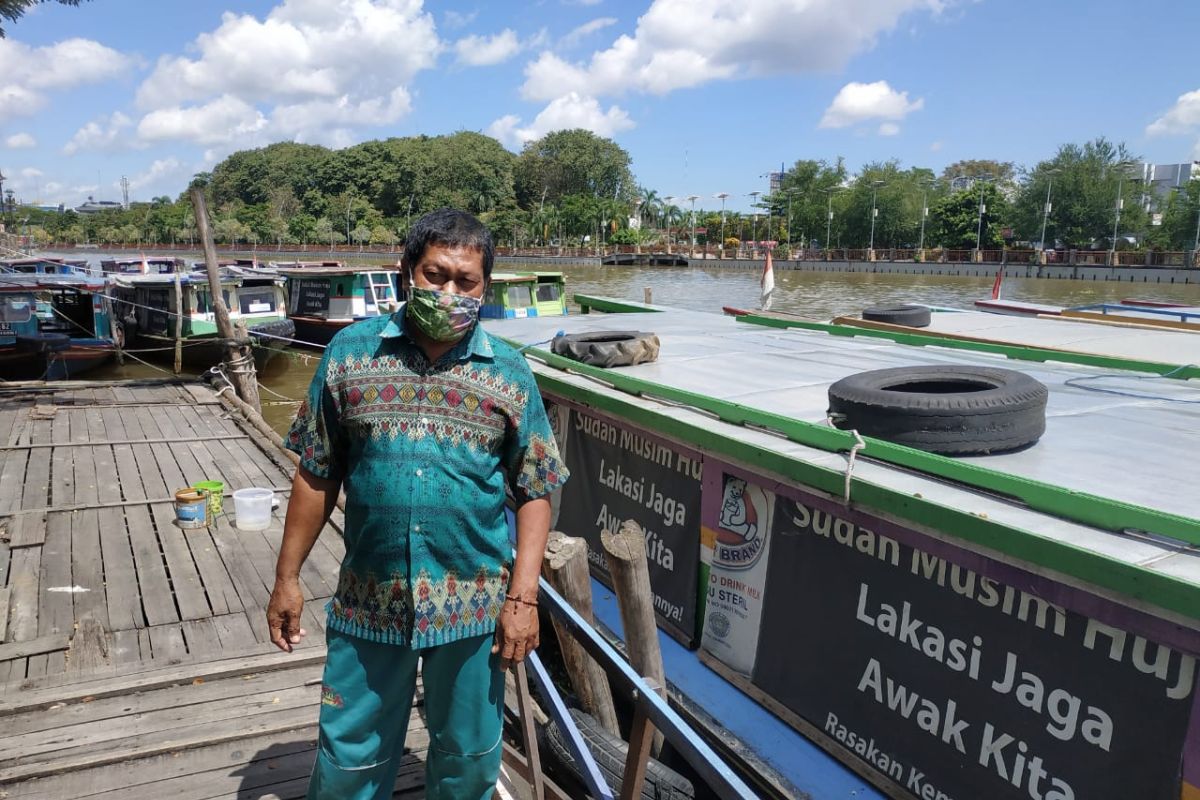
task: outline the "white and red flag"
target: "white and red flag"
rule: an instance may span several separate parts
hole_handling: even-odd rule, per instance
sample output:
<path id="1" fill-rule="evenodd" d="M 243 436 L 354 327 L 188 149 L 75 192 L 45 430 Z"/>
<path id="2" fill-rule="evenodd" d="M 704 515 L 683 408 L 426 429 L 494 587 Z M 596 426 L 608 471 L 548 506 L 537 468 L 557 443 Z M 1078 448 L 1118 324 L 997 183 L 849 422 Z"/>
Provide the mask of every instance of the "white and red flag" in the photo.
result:
<path id="1" fill-rule="evenodd" d="M 761 310 L 765 311 L 770 309 L 773 292 L 775 288 L 771 248 L 768 245 L 765 263 L 760 283 L 761 287 Z"/>

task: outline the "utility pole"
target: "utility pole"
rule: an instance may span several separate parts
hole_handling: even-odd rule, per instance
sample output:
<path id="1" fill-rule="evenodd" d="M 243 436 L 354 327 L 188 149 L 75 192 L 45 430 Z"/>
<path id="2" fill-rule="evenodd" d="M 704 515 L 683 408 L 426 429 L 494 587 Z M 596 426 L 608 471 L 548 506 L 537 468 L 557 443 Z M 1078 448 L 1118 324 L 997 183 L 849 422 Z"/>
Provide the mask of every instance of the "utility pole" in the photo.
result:
<path id="1" fill-rule="evenodd" d="M 878 211 L 876 203 L 877 193 L 878 188 L 885 183 L 881 180 L 875 180 L 871 182 L 872 188 L 872 209 L 870 235 L 870 241 L 868 250 L 873 254 L 874 246 L 874 235 Z"/>
<path id="2" fill-rule="evenodd" d="M 695 195 L 691 195 L 686 198 L 690 201 L 691 207 L 691 224 L 690 247 L 689 258 L 695 258 L 696 236 L 695 213 L 695 201 L 699 196 Z"/>
<path id="3" fill-rule="evenodd" d="M 1055 169 L 1047 170 L 1048 182 L 1046 197 L 1043 213 L 1043 222 L 1041 232 L 1039 247 L 1039 253 L 1044 251 L 1045 238 L 1049 213 L 1051 212 L 1051 191 L 1054 174 L 1058 171 Z"/>
<path id="4" fill-rule="evenodd" d="M 976 182 L 980 185 L 978 212 L 977 231 L 976 260 L 982 260 L 981 255 L 981 243 L 982 217 L 987 208 L 983 202 L 983 190 L 985 181 L 991 177 L 989 174 L 983 174 L 975 177 Z"/>
<path id="5" fill-rule="evenodd" d="M 192 188 L 191 195 L 197 225 L 203 245 L 210 298 L 219 335 L 226 341 L 226 356 L 229 367 L 229 377 L 239 397 L 261 415 L 261 406 L 251 343 L 243 326 L 234 327 L 223 298 L 216 249 L 209 223 L 203 189 L 197 186 Z"/>
<path id="6" fill-rule="evenodd" d="M 926 222 L 929 210 L 927 200 L 929 188 L 935 181 L 928 181 L 923 184 L 923 194 L 918 251 L 923 251 L 925 234 Z"/>
<path id="7" fill-rule="evenodd" d="M 129 181 L 126 176 L 122 176 L 120 183 L 122 189 L 123 205 L 124 210 L 128 210 L 130 206 L 129 195 Z"/>
<path id="8" fill-rule="evenodd" d="M 714 198 L 720 199 L 722 204 L 721 213 L 721 226 L 720 253 L 723 258 L 725 243 L 725 233 L 726 219 L 725 202 L 730 193 L 721 192 L 714 195 Z"/>

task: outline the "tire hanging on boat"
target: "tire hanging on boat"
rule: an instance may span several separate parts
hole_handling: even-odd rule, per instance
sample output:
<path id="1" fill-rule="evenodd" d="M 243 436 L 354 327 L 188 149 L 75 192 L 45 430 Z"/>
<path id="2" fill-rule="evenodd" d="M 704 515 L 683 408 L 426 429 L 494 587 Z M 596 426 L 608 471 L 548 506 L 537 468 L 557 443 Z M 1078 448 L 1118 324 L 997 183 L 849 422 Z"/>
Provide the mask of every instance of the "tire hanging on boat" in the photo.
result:
<path id="1" fill-rule="evenodd" d="M 1014 450 L 1035 443 L 1045 431 L 1045 411 L 1048 394 L 1046 387 L 1030 376 L 1014 370 L 982 366 L 929 365 L 883 369 L 855 374 L 834 383 L 829 389 L 829 415 L 836 427 L 930 452 L 951 455 L 988 454 Z"/>
<path id="2" fill-rule="evenodd" d="M 27 334 L 16 334 L 16 348 L 21 350 L 48 353 L 64 351 L 70 348 L 71 340 L 68 334 L 53 332 L 40 332 Z"/>
<path id="3" fill-rule="evenodd" d="M 552 352 L 592 366 L 607 367 L 626 366 L 656 361 L 661 344 L 656 334 L 636 331 L 595 331 L 559 336 L 553 339 L 551 345 Z"/>
<path id="4" fill-rule="evenodd" d="M 878 306 L 866 308 L 862 312 L 862 318 L 866 320 L 913 327 L 927 327 L 931 321 L 931 313 L 928 307 L 917 305 L 906 304 L 891 306 Z"/>
<path id="5" fill-rule="evenodd" d="M 629 744 L 605 730 L 595 718 L 582 711 L 572 708 L 570 713 L 573 720 L 606 781 L 612 787 L 621 787 Z M 692 800 L 695 796 L 694 788 L 689 780 L 651 757 L 648 762 L 640 796 L 644 800 Z M 566 737 L 552 720 L 545 728 L 546 747 L 554 761 L 583 786 L 582 770 L 573 757 L 567 744 Z"/>

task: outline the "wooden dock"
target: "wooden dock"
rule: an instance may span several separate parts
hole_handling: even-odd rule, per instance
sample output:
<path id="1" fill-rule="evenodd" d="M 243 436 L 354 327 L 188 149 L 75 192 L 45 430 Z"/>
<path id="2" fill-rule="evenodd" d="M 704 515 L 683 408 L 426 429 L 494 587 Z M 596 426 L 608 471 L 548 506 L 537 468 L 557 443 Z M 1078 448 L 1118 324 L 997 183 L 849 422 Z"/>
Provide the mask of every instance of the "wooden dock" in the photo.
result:
<path id="1" fill-rule="evenodd" d="M 211 389 L 199 383 L 169 382 L 0 384 L 0 729 L 0 799 L 46 798 L 286 798 L 303 796 L 314 755 L 324 653 L 323 606 L 334 590 L 343 549 L 338 511 L 318 542 L 302 573 L 308 639 L 294 654 L 281 654 L 267 639 L 265 612 L 282 532 L 282 510 L 265 532 L 238 531 L 233 524 L 231 491 L 249 486 L 274 487 L 285 501 L 292 465 L 263 436 L 229 414 Z M 224 481 L 226 511 L 210 529 L 183 530 L 174 525 L 173 492 L 203 479 Z M 409 747 L 396 788 L 400 798 L 423 797 L 425 734 L 419 697 L 410 724 Z"/>

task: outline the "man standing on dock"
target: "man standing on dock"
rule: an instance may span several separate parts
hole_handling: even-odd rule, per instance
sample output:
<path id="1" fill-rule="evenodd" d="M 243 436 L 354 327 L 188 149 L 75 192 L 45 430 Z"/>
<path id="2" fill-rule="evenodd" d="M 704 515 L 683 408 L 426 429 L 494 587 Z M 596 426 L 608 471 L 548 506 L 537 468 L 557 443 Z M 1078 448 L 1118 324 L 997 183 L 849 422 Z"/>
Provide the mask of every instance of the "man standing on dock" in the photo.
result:
<path id="1" fill-rule="evenodd" d="M 294 480 L 267 618 L 273 643 L 288 652 L 302 640 L 300 568 L 345 488 L 345 552 L 335 595 L 328 606 L 327 659 L 322 687 L 319 747 L 307 797 L 325 800 L 390 798 L 400 762 L 421 659 L 425 716 L 430 735 L 426 764 L 427 798 L 491 799 L 500 766 L 505 667 L 520 661 L 538 645 L 537 580 L 551 519 L 548 495 L 567 480 L 533 375 L 520 353 L 486 332 L 477 319 L 493 266 L 493 242 L 487 229 L 468 213 L 444 209 L 425 215 L 411 230 L 401 265 L 412 285 L 406 302 L 394 315 L 357 322 L 338 334 L 327 348 L 286 442 L 302 459 Z M 505 513 L 506 482 L 516 503 L 517 553 L 513 560 Z"/>

